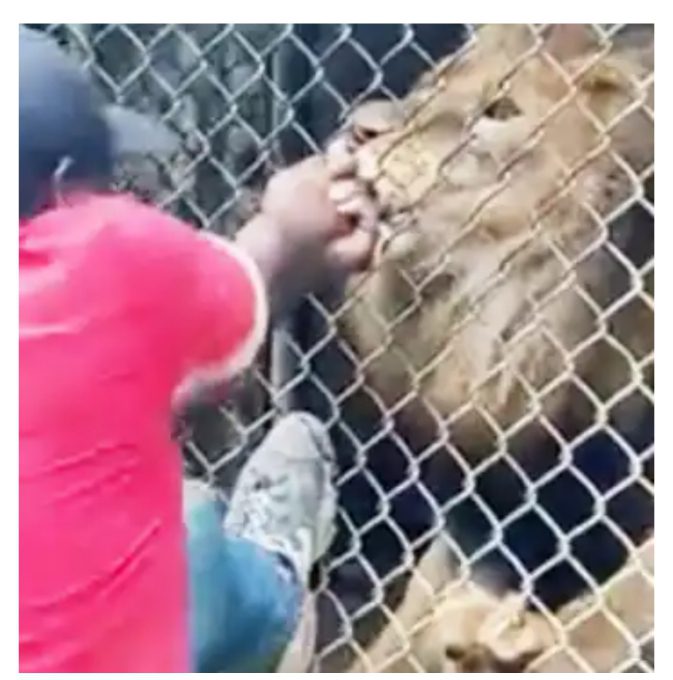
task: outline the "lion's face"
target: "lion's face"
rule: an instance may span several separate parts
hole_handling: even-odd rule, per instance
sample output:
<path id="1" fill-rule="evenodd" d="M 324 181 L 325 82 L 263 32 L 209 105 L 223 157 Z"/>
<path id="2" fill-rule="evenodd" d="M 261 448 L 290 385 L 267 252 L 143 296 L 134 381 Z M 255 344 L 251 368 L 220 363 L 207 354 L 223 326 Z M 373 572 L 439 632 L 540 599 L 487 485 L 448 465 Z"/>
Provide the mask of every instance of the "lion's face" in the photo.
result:
<path id="1" fill-rule="evenodd" d="M 628 52 L 603 55 L 598 40 L 582 27 L 562 26 L 540 36 L 524 25 L 483 27 L 474 43 L 427 74 L 402 102 L 368 102 L 353 113 L 350 130 L 356 142 L 361 175 L 371 182 L 384 211 L 382 217 L 393 233 L 379 269 L 356 283 L 345 317 L 346 325 L 377 389 L 393 401 L 415 392 L 445 417 L 471 401 L 482 405 L 503 422 L 512 422 L 530 405 L 531 391 L 542 389 L 568 366 L 569 357 L 597 320 L 576 288 L 553 292 L 606 236 L 604 218 L 637 190 L 638 175 L 653 162 L 653 123 L 647 109 L 648 91 L 641 59 Z"/>

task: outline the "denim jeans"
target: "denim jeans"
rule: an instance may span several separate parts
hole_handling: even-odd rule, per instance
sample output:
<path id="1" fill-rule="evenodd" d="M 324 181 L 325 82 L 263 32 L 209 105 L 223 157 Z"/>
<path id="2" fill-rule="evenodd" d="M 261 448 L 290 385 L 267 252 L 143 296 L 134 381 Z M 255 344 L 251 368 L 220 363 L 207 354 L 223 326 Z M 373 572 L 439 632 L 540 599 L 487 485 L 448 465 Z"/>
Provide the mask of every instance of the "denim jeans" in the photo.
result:
<path id="1" fill-rule="evenodd" d="M 227 508 L 222 501 L 205 497 L 188 505 L 185 510 L 190 592 L 189 620 L 193 667 L 196 672 L 270 672 L 275 669 L 294 633 L 299 620 L 304 591 L 291 566 L 281 557 L 245 540 L 225 535 L 221 524 Z"/>

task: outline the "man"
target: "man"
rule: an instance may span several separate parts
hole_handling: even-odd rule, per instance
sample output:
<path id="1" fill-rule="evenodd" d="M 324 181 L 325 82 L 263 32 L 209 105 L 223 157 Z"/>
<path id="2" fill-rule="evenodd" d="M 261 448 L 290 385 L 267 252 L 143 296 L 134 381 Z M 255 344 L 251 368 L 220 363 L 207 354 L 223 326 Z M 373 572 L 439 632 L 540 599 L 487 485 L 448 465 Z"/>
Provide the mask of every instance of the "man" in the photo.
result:
<path id="1" fill-rule="evenodd" d="M 373 209 L 346 156 L 330 172 L 317 157 L 279 174 L 267 188 L 260 214 L 240 231 L 234 244 L 202 235 L 156 209 L 108 192 L 115 157 L 123 151 L 166 152 L 171 137 L 135 114 L 99 104 L 76 66 L 46 36 L 20 28 L 19 270 L 20 282 L 20 670 L 50 672 L 156 672 L 273 670 L 295 632 L 306 595 L 309 569 L 328 544 L 334 512 L 331 444 L 320 423 L 304 413 L 281 421 L 245 467 L 227 511 L 212 499 L 190 504 L 183 530 L 180 457 L 170 438 L 170 411 L 203 389 L 226 380 L 249 364 L 264 338 L 269 320 L 286 313 L 301 295 L 331 277 L 365 266 L 372 252 Z M 338 211 L 327 197 L 330 190 L 346 199 Z"/>

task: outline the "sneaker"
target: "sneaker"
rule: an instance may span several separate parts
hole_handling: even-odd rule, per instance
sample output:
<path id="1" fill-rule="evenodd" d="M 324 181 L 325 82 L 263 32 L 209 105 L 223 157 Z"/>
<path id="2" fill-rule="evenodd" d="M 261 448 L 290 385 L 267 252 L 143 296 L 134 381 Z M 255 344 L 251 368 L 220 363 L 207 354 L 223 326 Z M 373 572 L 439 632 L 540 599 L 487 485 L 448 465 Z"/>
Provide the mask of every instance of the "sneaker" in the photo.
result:
<path id="1" fill-rule="evenodd" d="M 224 529 L 227 534 L 246 539 L 282 556 L 289 561 L 301 583 L 307 584 L 312 566 L 327 550 L 334 536 L 336 508 L 336 491 L 332 482 L 336 468 L 334 450 L 324 425 L 311 415 L 302 412 L 289 415 L 280 420 L 245 465 L 236 484 L 224 522 Z"/>

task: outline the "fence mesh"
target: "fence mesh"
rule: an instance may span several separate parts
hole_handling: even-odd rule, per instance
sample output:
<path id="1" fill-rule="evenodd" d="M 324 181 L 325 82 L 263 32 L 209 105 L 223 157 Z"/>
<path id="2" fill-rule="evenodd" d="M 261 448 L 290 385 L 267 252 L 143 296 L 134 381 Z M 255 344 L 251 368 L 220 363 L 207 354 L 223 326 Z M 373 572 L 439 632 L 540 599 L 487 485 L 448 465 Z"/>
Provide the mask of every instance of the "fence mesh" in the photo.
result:
<path id="1" fill-rule="evenodd" d="M 654 290 L 653 27 L 604 24 L 581 27 L 414 25 L 44 25 L 81 58 L 105 96 L 158 116 L 181 137 L 181 151 L 168 162 L 131 158 L 120 171 L 120 181 L 199 227 L 230 236 L 253 208 L 257 192 L 275 168 L 321 148 L 333 134 L 347 135 L 379 201 L 386 235 L 378 267 L 340 295 L 312 299 L 276 334 L 266 354 L 221 407 L 197 407 L 179 426 L 187 472 L 228 490 L 242 461 L 279 412 L 293 406 L 309 408 L 330 423 L 340 462 L 338 535 L 318 582 L 319 641 L 312 670 L 480 671 L 485 670 L 652 671 L 653 667 L 653 528 Z"/>

